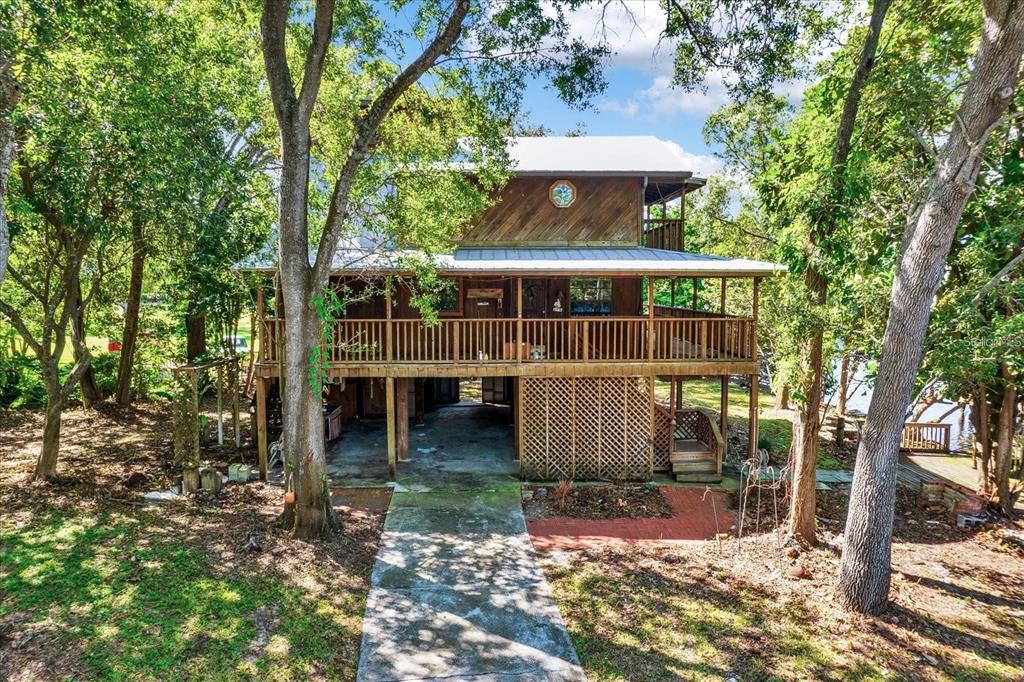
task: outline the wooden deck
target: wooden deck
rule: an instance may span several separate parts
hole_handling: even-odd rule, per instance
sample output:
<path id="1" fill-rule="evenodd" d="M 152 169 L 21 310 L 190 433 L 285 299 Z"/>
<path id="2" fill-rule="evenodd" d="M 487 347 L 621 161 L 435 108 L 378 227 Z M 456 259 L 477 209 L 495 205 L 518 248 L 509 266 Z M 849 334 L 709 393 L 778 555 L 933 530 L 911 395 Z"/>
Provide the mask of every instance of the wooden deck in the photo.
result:
<path id="1" fill-rule="evenodd" d="M 549 373 L 545 371 L 510 371 L 510 366 L 538 365 L 555 366 L 569 363 L 574 367 L 597 364 L 696 364 L 709 373 L 747 374 L 756 371 L 755 321 L 751 318 L 721 316 L 687 317 L 662 315 L 646 317 L 580 317 L 533 319 L 500 318 L 490 319 L 443 319 L 431 326 L 417 319 L 345 319 L 334 321 L 327 353 L 331 367 L 366 368 L 377 374 L 384 368 L 406 365 L 456 366 L 456 376 L 465 374 L 470 368 L 502 366 L 502 372 L 482 372 L 493 375 L 531 376 Z M 281 359 L 284 319 L 266 319 L 261 322 L 260 365 L 270 369 Z"/>
<path id="2" fill-rule="evenodd" d="M 941 481 L 966 496 L 974 493 L 977 488 L 978 471 L 973 468 L 971 457 L 965 456 L 930 454 L 900 453 L 900 463 L 898 476 L 901 483 L 913 489 L 919 489 L 922 481 Z M 1020 499 L 1015 506 L 1017 510 L 1024 511 L 1024 499 Z"/>

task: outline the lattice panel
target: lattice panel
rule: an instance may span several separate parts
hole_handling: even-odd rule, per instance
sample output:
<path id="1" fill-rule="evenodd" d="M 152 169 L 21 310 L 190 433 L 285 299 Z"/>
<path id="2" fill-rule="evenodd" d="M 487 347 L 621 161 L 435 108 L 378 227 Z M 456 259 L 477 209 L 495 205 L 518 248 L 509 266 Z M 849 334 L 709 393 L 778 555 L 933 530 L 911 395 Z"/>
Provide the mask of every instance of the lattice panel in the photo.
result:
<path id="1" fill-rule="evenodd" d="M 654 471 L 668 471 L 671 467 L 670 457 L 673 441 L 671 412 L 665 407 L 659 405 L 655 411 L 654 454 Z"/>
<path id="2" fill-rule="evenodd" d="M 569 479 L 607 479 L 616 480 L 648 478 L 652 464 L 651 406 L 649 400 L 650 379 L 631 377 L 560 378 L 521 378 L 522 401 L 521 448 L 520 456 L 522 473 L 527 478 L 552 480 Z M 667 452 L 662 457 L 667 465 Z"/>

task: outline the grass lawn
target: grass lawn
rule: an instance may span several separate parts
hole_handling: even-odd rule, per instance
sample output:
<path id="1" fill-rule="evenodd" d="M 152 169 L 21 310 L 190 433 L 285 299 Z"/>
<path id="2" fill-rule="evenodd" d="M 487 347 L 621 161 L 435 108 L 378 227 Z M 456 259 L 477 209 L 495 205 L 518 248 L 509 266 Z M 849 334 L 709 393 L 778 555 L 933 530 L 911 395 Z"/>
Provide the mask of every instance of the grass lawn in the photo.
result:
<path id="1" fill-rule="evenodd" d="M 25 483 L 22 474 L 35 452 L 33 413 L 0 413 L 0 448 L 5 454 L 0 479 L 0 679 L 199 679 L 353 679 L 357 668 L 362 616 L 383 515 L 343 510 L 346 533 L 328 541 L 306 543 L 293 540 L 273 525 L 280 494 L 262 484 L 229 485 L 218 499 L 200 499 L 150 510 L 131 504 L 143 490 L 164 488 L 168 481 L 169 433 L 160 428 L 170 420 L 156 403 L 135 411 L 88 414 L 76 409 L 68 416 L 62 467 L 65 478 L 47 486 Z M 262 551 L 250 553 L 243 550 L 250 531 L 259 534 Z M 132 471 L 146 475 L 147 483 L 134 489 L 123 480 Z"/>
<path id="2" fill-rule="evenodd" d="M 647 543 L 594 545 L 542 555 L 542 564 L 590 680 L 893 680 L 1024 680 L 1024 554 L 998 539 L 994 531 L 965 531 L 954 528 L 948 517 L 932 516 L 903 491 L 897 510 L 891 609 L 879 617 L 846 614 L 832 599 L 838 564 L 838 552 L 827 547 L 805 552 L 793 560 L 781 552 L 772 533 L 750 536 L 741 543 L 734 539 L 680 544 Z M 829 493 L 819 505 L 819 517 L 844 518 L 845 494 Z M 791 577 L 792 566 L 805 567 L 804 577 Z M 838 541 L 838 530 L 824 533 L 828 541 Z"/>

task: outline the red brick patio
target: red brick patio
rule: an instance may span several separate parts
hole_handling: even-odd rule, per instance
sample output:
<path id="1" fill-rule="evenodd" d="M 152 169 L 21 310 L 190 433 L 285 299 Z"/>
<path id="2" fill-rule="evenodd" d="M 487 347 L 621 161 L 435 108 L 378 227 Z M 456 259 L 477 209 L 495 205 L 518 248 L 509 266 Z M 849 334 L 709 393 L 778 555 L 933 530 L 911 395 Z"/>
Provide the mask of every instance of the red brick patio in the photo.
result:
<path id="1" fill-rule="evenodd" d="M 612 542 L 636 543 L 641 542 L 674 542 L 713 539 L 717 532 L 730 533 L 736 519 L 728 509 L 728 497 L 726 493 L 696 488 L 661 487 L 660 490 L 675 513 L 671 518 L 637 519 L 599 519 L 555 518 L 527 521 L 528 529 L 534 545 L 538 550 L 567 549 L 601 545 Z"/>

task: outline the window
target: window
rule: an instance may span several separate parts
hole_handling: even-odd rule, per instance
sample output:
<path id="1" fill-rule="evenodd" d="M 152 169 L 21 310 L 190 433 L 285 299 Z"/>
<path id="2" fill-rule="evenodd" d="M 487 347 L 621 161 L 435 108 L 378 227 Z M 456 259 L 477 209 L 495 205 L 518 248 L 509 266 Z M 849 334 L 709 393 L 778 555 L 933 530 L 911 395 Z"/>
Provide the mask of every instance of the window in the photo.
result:
<path id="1" fill-rule="evenodd" d="M 612 314 L 612 279 L 573 279 L 570 286 L 571 300 L 570 315 L 593 316 L 607 316 Z"/>
<path id="2" fill-rule="evenodd" d="M 441 278 L 443 286 L 439 292 L 437 308 L 438 314 L 442 316 L 457 316 L 462 314 L 462 280 L 459 278 Z"/>

